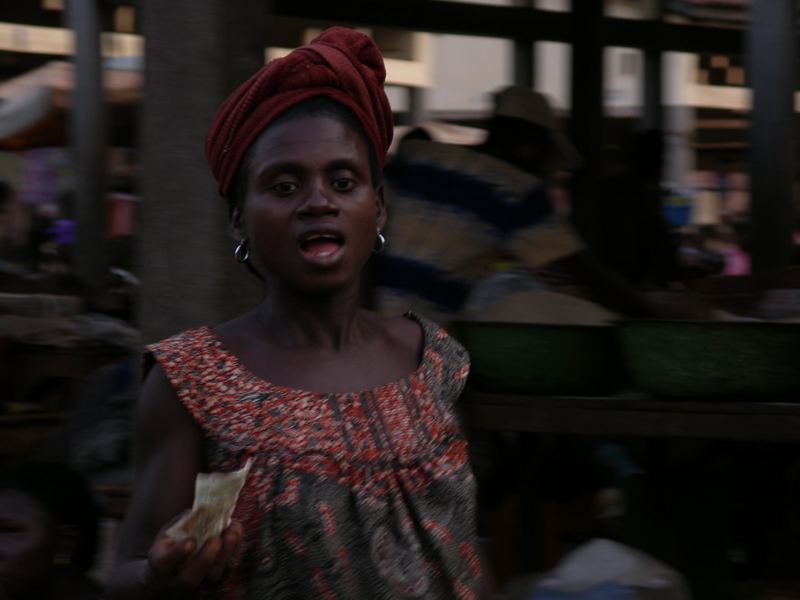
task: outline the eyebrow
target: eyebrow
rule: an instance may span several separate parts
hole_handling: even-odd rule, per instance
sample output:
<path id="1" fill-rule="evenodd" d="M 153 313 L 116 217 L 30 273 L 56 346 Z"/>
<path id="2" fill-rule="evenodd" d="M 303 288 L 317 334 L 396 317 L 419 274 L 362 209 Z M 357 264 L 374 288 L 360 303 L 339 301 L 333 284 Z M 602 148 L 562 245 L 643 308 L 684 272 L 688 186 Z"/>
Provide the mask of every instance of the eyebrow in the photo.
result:
<path id="1" fill-rule="evenodd" d="M 286 161 L 280 161 L 267 165 L 255 174 L 255 180 L 268 176 L 281 173 L 296 174 L 301 174 L 307 170 L 300 161 L 288 160 Z M 329 162 L 325 167 L 326 171 L 348 170 L 361 174 L 368 174 L 370 170 L 369 164 L 360 165 L 362 161 L 351 158 L 338 158 Z"/>
<path id="2" fill-rule="evenodd" d="M 343 158 L 341 159 L 337 159 L 331 162 L 328 167 L 329 170 L 341 170 L 346 169 L 358 173 L 360 172 L 369 173 L 370 168 L 369 167 L 368 161 L 362 161 L 366 164 L 363 165 L 357 160 L 349 158 Z"/>

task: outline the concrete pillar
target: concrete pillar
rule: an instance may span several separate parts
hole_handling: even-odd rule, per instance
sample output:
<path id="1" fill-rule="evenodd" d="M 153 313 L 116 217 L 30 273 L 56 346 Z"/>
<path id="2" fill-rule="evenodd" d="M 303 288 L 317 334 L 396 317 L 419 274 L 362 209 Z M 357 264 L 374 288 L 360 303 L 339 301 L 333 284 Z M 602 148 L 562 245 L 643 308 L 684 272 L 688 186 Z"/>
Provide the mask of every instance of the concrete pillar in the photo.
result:
<path id="1" fill-rule="evenodd" d="M 664 109 L 664 122 L 665 162 L 663 179 L 669 186 L 687 186 L 690 173 L 696 169 L 696 153 L 692 145 L 695 123 L 695 108 L 690 106 L 671 106 Z"/>
<path id="2" fill-rule="evenodd" d="M 771 0 L 752 3 L 748 55 L 748 71 L 753 93 L 751 128 L 751 182 L 752 202 L 751 206 L 753 265 L 754 271 L 791 265 L 792 241 L 792 186 L 795 168 L 794 140 L 795 136 L 794 105 L 794 92 L 796 88 L 795 58 L 797 39 L 795 27 L 795 0 Z"/>
<path id="3" fill-rule="evenodd" d="M 188 0 L 142 0 L 142 31 L 146 39 L 145 84 L 142 137 L 143 201 L 140 227 L 141 231 L 140 268 L 143 286 L 139 321 L 146 343 L 189 327 L 220 322 L 254 306 L 263 296 L 258 282 L 233 260 L 234 243 L 227 235 L 227 208 L 216 192 L 216 186 L 204 158 L 204 138 L 214 110 L 232 89 L 263 64 L 266 42 L 264 30 L 268 7 L 264 1 L 242 0 L 235 3 L 218 0 L 195 2 Z"/>
<path id="4" fill-rule="evenodd" d="M 99 2 L 95 0 L 70 0 L 67 4 L 67 18 L 75 40 L 75 89 L 72 101 L 71 136 L 75 168 L 75 217 L 77 225 L 76 247 L 73 259 L 75 272 L 90 291 L 95 291 L 102 286 L 107 268 L 104 247 L 106 150 L 107 136 L 105 107 L 102 83 L 102 61 L 100 49 L 100 25 Z"/>

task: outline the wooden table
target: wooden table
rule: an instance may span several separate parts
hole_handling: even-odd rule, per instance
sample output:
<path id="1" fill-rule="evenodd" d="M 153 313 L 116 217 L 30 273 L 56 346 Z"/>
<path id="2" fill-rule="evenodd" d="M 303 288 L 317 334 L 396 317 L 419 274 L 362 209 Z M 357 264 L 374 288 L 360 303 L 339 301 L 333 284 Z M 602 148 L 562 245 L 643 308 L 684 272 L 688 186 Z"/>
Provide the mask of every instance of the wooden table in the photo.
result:
<path id="1" fill-rule="evenodd" d="M 549 397 L 486 392 L 469 389 L 462 400 L 462 406 L 467 426 L 472 428 L 529 432 L 605 436 L 677 437 L 778 442 L 800 442 L 800 399 L 795 403 L 777 403 L 730 401 L 672 401 L 656 400 L 642 396 L 625 396 L 596 398 L 578 397 Z"/>
<path id="2" fill-rule="evenodd" d="M 49 378 L 60 380 L 62 406 L 48 406 L 45 408 L 58 409 L 70 407 L 76 399 L 80 386 L 84 384 L 86 376 L 107 365 L 130 357 L 130 352 L 111 345 L 102 345 L 71 347 L 62 347 L 16 342 L 11 342 L 8 346 L 8 369 L 9 385 L 7 401 L 14 402 L 24 401 L 26 392 L 34 385 Z"/>
<path id="3" fill-rule="evenodd" d="M 609 397 L 548 397 L 488 392 L 468 389 L 463 397 L 461 407 L 467 429 L 476 430 L 496 430 L 551 434 L 570 434 L 578 436 L 648 438 L 652 440 L 689 439 L 703 439 L 711 441 L 772 442 L 800 443 L 800 403 L 763 403 L 736 401 L 674 401 L 657 400 L 641 395 Z M 560 557 L 557 552 L 561 547 L 554 543 L 558 538 L 544 532 L 541 525 L 545 520 L 552 525 L 552 516 L 537 499 L 537 484 L 529 468 L 519 475 L 519 503 L 525 510 L 514 509 L 508 525 L 492 530 L 490 534 L 515 546 L 517 550 L 502 558 L 520 572 L 528 572 L 556 562 Z M 534 453 L 536 449 L 524 440 L 533 436 L 523 435 L 519 448 L 522 453 Z M 692 493 L 685 490 L 675 493 Z"/>

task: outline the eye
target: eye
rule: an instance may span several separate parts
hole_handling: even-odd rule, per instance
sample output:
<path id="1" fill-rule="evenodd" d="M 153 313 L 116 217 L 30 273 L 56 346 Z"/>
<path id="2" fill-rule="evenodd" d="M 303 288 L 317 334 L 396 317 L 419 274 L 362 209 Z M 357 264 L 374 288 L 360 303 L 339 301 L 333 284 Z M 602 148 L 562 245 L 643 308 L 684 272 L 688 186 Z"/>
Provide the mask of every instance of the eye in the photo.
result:
<path id="1" fill-rule="evenodd" d="M 284 181 L 276 184 L 270 187 L 270 190 L 274 192 L 277 196 L 284 197 L 289 196 L 297 190 L 297 184 L 293 182 L 288 181 Z"/>
<path id="2" fill-rule="evenodd" d="M 335 191 L 340 192 L 346 192 L 350 191 L 355 187 L 356 183 L 353 179 L 347 178 L 338 178 L 333 181 L 333 187 Z"/>

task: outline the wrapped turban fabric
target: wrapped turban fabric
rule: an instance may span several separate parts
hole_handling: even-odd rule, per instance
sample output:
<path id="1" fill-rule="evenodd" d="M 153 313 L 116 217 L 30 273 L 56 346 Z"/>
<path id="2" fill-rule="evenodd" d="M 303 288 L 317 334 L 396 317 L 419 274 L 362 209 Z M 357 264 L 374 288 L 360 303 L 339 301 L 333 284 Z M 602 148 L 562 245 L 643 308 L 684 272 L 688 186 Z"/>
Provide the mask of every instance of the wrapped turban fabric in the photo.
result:
<path id="1" fill-rule="evenodd" d="M 391 108 L 384 91 L 385 67 L 379 49 L 369 37 L 354 30 L 335 27 L 326 30 L 307 45 L 296 49 L 286 56 L 269 62 L 231 94 L 214 115 L 206 140 L 206 158 L 217 181 L 220 196 L 227 197 L 240 164 L 250 146 L 264 129 L 281 114 L 299 103 L 317 96 L 326 96 L 349 108 L 361 123 L 374 151 L 380 169 L 383 165 L 394 132 Z"/>

